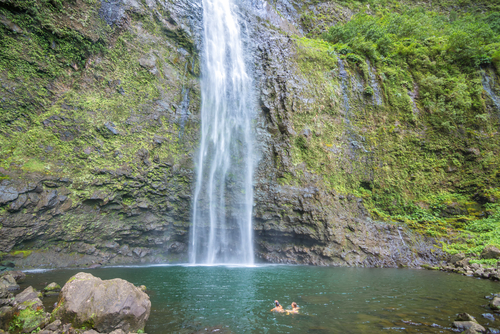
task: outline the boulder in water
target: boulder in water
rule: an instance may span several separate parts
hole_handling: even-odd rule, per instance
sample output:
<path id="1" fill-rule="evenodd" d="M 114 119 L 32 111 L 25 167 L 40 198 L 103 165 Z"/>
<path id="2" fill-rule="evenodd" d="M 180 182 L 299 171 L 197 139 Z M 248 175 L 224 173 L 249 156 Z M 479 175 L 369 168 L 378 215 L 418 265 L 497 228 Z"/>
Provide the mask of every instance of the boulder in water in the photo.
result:
<path id="1" fill-rule="evenodd" d="M 58 294 L 61 290 L 61 288 L 57 283 L 53 282 L 52 282 L 44 288 L 44 294 L 45 296 L 54 295 Z"/>
<path id="2" fill-rule="evenodd" d="M 26 278 L 26 274 L 21 271 L 10 271 L 6 272 L 7 275 L 11 275 L 15 280 L 16 282 L 20 282 L 24 280 Z"/>
<path id="3" fill-rule="evenodd" d="M 151 304 L 148 295 L 132 284 L 122 279 L 103 280 L 87 273 L 78 273 L 65 284 L 60 293 L 57 306 L 53 313 L 54 317 L 60 319 L 65 323 L 72 323 L 75 328 L 85 327 L 89 329 L 94 329 L 99 332 L 108 333 L 120 328 L 126 332 L 135 332 L 143 329 L 150 313 Z"/>
<path id="4" fill-rule="evenodd" d="M 455 321 L 472 321 L 477 322 L 475 318 L 469 314 L 467 313 L 461 313 L 457 314 Z"/>
<path id="5" fill-rule="evenodd" d="M 14 304 L 21 304 L 27 301 L 30 301 L 38 299 L 42 296 L 40 292 L 36 291 L 33 287 L 30 286 L 16 296 L 14 300 Z"/>
<path id="6" fill-rule="evenodd" d="M 500 297 L 496 297 L 496 295 L 491 301 L 489 305 L 492 310 L 496 311 L 500 310 Z"/>
<path id="7" fill-rule="evenodd" d="M 475 332 L 473 331 L 484 333 L 486 329 L 475 321 L 454 321 L 452 326 L 462 331 L 471 330 L 474 332 L 470 332 L 473 333 Z"/>
<path id="8" fill-rule="evenodd" d="M 19 289 L 19 285 L 17 285 L 17 283 L 15 279 L 12 275 L 8 274 L 7 274 L 0 277 L 0 295 L 5 293 L 3 292 L 8 291 L 14 291 Z"/>
<path id="9" fill-rule="evenodd" d="M 487 245 L 489 246 L 486 246 L 481 254 L 481 258 L 484 259 L 499 259 L 500 257 L 500 250 L 496 247 L 491 245 Z"/>

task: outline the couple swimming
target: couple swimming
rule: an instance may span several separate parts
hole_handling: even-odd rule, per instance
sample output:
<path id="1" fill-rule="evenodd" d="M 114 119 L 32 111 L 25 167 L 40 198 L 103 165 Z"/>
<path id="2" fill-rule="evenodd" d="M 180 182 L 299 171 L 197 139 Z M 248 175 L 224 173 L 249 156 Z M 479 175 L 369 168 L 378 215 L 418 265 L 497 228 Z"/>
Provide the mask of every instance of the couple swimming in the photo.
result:
<path id="1" fill-rule="evenodd" d="M 274 301 L 275 307 L 270 311 L 273 312 L 283 313 L 286 312 L 288 316 L 288 314 L 298 314 L 298 309 L 299 309 L 298 305 L 294 302 L 293 301 L 291 305 L 292 309 L 290 310 L 284 310 L 277 300 Z"/>

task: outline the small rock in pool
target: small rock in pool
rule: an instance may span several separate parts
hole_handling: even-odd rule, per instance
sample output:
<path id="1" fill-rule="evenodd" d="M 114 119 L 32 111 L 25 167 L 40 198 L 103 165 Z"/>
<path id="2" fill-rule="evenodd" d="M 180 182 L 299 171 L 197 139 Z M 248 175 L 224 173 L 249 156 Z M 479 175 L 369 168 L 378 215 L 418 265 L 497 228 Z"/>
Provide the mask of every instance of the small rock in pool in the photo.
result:
<path id="1" fill-rule="evenodd" d="M 492 301 L 491 301 L 489 305 L 491 309 L 495 311 L 500 310 L 500 298 L 498 297 L 494 297 Z"/>
<path id="2" fill-rule="evenodd" d="M 492 327 L 488 328 L 488 333 L 493 334 L 500 334 L 500 330 L 495 328 L 490 328 Z"/>
<path id="3" fill-rule="evenodd" d="M 477 322 L 473 321 L 457 321 L 453 322 L 453 327 L 463 331 L 468 330 L 472 330 L 472 332 L 473 334 L 473 331 L 480 332 L 484 332 L 486 331 L 484 327 L 478 324 Z"/>
<path id="4" fill-rule="evenodd" d="M 467 313 L 461 313 L 457 314 L 455 321 L 459 321 L 463 322 L 470 321 L 476 322 L 475 318 L 469 314 Z"/>
<path id="5" fill-rule="evenodd" d="M 483 317 L 491 321 L 495 321 L 495 318 L 493 314 L 489 313 L 486 313 L 482 314 Z"/>
<path id="6" fill-rule="evenodd" d="M 54 282 L 53 282 L 49 284 L 44 288 L 44 293 L 48 293 L 57 292 L 61 291 L 61 289 L 60 285 Z"/>

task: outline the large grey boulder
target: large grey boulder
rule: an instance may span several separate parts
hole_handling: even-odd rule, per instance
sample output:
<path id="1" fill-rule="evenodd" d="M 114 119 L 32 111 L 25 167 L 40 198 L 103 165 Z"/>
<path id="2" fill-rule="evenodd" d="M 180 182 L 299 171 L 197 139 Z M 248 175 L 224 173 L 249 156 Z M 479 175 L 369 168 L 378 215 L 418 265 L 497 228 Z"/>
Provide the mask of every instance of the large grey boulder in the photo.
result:
<path id="1" fill-rule="evenodd" d="M 26 278 L 26 274 L 21 271 L 10 271 L 6 272 L 7 275 L 11 275 L 15 280 L 16 282 L 20 282 L 24 280 Z"/>
<path id="2" fill-rule="evenodd" d="M 486 329 L 475 321 L 454 321 L 453 323 L 453 327 L 463 331 L 469 330 L 478 332 L 483 333 L 487 330 Z"/>
<path id="3" fill-rule="evenodd" d="M 79 273 L 68 280 L 60 292 L 57 306 L 53 313 L 53 317 L 59 319 L 64 323 L 72 323 L 75 328 L 85 327 L 89 329 L 93 328 L 102 333 L 108 333 L 120 328 L 126 332 L 135 332 L 143 329 L 150 313 L 151 304 L 148 295 L 132 284 L 122 279 L 103 280 L 87 273 Z"/>
<path id="4" fill-rule="evenodd" d="M 21 304 L 27 301 L 39 300 L 39 296 L 40 298 L 42 296 L 40 292 L 36 291 L 33 287 L 30 286 L 24 290 L 15 297 L 14 302 L 16 304 Z"/>
<path id="5" fill-rule="evenodd" d="M 52 331 L 56 331 L 61 328 L 62 324 L 60 320 L 56 320 L 46 326 L 44 329 L 47 330 Z"/>
<path id="6" fill-rule="evenodd" d="M 455 264 L 460 261 L 464 259 L 465 257 L 465 255 L 461 253 L 457 253 L 457 254 L 452 255 L 449 261 L 451 264 Z"/>
<path id="7" fill-rule="evenodd" d="M 17 190 L 13 187 L 6 185 L 0 185 L 0 204 L 4 204 L 8 202 L 12 201 L 18 198 L 19 194 Z"/>
<path id="8" fill-rule="evenodd" d="M 487 245 L 489 246 L 486 246 L 481 254 L 481 258 L 486 259 L 499 259 L 500 257 L 500 250 L 496 247 L 491 245 Z"/>
<path id="9" fill-rule="evenodd" d="M 495 311 L 499 311 L 500 309 L 500 297 L 497 297 L 495 296 L 492 301 L 491 301 L 489 305 L 491 309 Z"/>
<path id="10" fill-rule="evenodd" d="M 15 279 L 12 275 L 7 274 L 0 277 L 0 291 L 14 291 L 19 289 L 19 285 L 17 283 Z"/>
<path id="11" fill-rule="evenodd" d="M 470 321 L 477 322 L 475 318 L 474 317 L 467 313 L 460 313 L 456 315 L 455 321 Z"/>

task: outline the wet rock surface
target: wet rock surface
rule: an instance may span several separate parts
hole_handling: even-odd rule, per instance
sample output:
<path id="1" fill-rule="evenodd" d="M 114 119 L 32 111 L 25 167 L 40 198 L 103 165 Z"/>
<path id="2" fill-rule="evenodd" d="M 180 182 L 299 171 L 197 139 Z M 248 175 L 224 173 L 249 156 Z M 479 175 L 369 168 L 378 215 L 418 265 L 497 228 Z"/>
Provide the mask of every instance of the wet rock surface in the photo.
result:
<path id="1" fill-rule="evenodd" d="M 500 251 L 497 247 L 490 245 L 486 247 L 485 248 L 481 254 L 481 258 L 486 259 L 499 259 L 500 257 Z"/>
<path id="2" fill-rule="evenodd" d="M 44 292 L 44 296 L 57 295 L 58 295 L 61 290 L 61 287 L 56 283 L 55 282 L 48 284 L 44 289 L 43 294 Z"/>
<path id="3" fill-rule="evenodd" d="M 89 326 L 100 332 L 108 333 L 119 329 L 128 332 L 134 332 L 143 329 L 150 313 L 151 303 L 147 294 L 127 281 L 120 279 L 108 280 L 104 281 L 86 273 L 78 273 L 67 282 L 60 293 L 58 304 L 53 314 L 63 322 L 69 322 L 76 328 L 83 326 Z"/>
<path id="4" fill-rule="evenodd" d="M 14 291 L 19 289 L 19 285 L 18 285 L 14 276 L 8 273 L 6 273 L 0 277 L 0 293 L 4 294 L 9 292 Z"/>
<path id="5" fill-rule="evenodd" d="M 149 316 L 151 304 L 148 297 L 141 288 L 137 287 L 126 281 L 119 279 L 104 281 L 86 273 L 79 273 L 72 277 L 64 286 L 62 290 L 56 283 L 49 284 L 45 290 L 53 291 L 57 290 L 61 291 L 58 303 L 52 314 L 45 312 L 45 308 L 41 300 L 43 294 L 30 286 L 9 300 L 5 305 L 0 307 L 0 331 L 7 330 L 17 333 L 29 333 L 34 332 L 48 334 L 79 334 L 83 333 L 94 334 L 105 334 L 109 333 L 118 334 L 134 333 L 138 330 L 142 331 Z"/>

